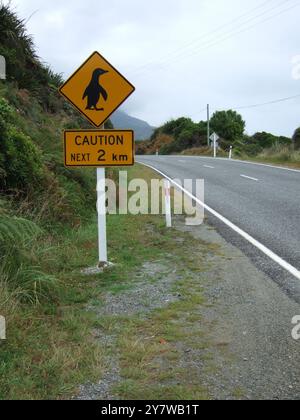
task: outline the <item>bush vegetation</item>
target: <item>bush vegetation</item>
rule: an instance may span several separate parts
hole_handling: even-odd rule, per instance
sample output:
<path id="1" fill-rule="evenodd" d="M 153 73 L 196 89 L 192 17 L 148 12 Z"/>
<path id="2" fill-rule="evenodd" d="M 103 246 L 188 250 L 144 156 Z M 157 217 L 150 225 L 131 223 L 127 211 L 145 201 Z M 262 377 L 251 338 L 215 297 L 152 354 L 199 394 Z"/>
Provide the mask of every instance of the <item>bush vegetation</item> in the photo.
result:
<path id="1" fill-rule="evenodd" d="M 271 156 L 274 152 L 277 160 L 279 151 L 282 157 L 287 156 L 288 151 L 288 161 L 296 159 L 298 155 L 293 153 L 294 150 L 300 149 L 300 128 L 296 129 L 293 139 L 264 132 L 260 132 L 256 133 L 252 136 L 245 134 L 245 122 L 240 114 L 234 111 L 230 110 L 228 111 L 219 111 L 215 112 L 211 119 L 210 124 L 211 132 L 216 132 L 220 138 L 220 145 L 219 156 L 226 156 L 229 150 L 230 146 L 233 146 L 235 157 L 252 158 L 256 157 Z M 211 148 L 207 146 L 207 122 L 203 121 L 196 123 L 188 118 L 178 118 L 180 119 L 170 121 L 155 130 L 150 140 L 137 143 L 137 154 L 154 154 L 158 149 L 160 154 L 196 154 L 211 155 Z"/>

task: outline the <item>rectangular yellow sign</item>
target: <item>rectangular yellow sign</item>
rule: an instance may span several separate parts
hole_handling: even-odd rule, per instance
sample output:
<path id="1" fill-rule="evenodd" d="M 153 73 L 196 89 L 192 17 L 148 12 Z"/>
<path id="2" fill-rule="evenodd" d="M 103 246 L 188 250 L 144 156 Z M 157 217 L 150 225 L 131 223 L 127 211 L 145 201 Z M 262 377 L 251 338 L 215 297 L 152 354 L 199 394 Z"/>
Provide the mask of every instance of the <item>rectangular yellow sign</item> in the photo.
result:
<path id="1" fill-rule="evenodd" d="M 68 130 L 64 132 L 65 167 L 96 167 L 119 166 L 130 166 L 134 165 L 135 144 L 134 143 L 134 132 L 131 130 L 124 130 L 120 131 L 114 130 Z"/>

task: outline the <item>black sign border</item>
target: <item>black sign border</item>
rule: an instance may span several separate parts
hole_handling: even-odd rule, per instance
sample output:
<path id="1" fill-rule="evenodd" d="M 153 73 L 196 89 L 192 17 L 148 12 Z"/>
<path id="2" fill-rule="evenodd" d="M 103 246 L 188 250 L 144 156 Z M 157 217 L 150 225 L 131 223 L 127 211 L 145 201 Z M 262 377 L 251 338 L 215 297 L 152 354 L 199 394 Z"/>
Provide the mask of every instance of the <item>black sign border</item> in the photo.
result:
<path id="1" fill-rule="evenodd" d="M 66 168 L 96 168 L 119 167 L 131 167 L 135 165 L 135 138 L 134 131 L 132 130 L 110 130 L 112 129 L 106 130 L 83 130 L 85 129 L 79 130 L 74 129 L 70 130 L 65 130 L 64 133 L 64 163 Z M 132 163 L 124 165 L 120 164 L 121 163 L 116 164 L 98 165 L 89 164 L 83 165 L 67 165 L 66 152 L 66 145 L 67 139 L 66 137 L 67 133 L 92 133 L 105 132 L 111 133 L 122 132 L 131 133 L 132 135 Z"/>
<path id="2" fill-rule="evenodd" d="M 67 80 L 59 89 L 59 93 L 70 103 L 72 104 L 74 108 L 78 110 L 92 125 L 98 128 L 102 126 L 111 116 L 135 91 L 136 89 L 128 80 L 128 79 L 123 76 L 114 66 L 97 51 L 91 54 L 91 55 Z M 79 107 L 62 92 L 62 90 L 73 78 L 88 62 L 95 55 L 97 55 L 103 60 L 110 66 L 111 66 L 113 70 L 129 84 L 132 88 L 132 92 L 127 95 L 125 99 L 110 113 L 108 117 L 107 117 L 98 125 L 93 122 Z"/>

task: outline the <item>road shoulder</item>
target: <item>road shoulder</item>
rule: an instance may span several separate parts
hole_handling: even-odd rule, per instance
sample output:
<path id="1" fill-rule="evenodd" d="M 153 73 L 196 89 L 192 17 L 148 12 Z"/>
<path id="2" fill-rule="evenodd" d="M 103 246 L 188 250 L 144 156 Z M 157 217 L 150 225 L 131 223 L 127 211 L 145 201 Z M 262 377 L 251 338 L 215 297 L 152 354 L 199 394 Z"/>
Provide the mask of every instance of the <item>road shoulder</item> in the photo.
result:
<path id="1" fill-rule="evenodd" d="M 116 276 L 114 286 L 101 293 L 101 304 L 89 307 L 98 315 L 94 333 L 95 339 L 103 347 L 107 366 L 106 375 L 96 384 L 85 384 L 80 389 L 77 399 L 265 399 L 294 399 L 299 397 L 299 344 L 291 339 L 291 318 L 300 312 L 299 305 L 289 299 L 269 277 L 260 272 L 242 252 L 228 243 L 210 226 L 205 224 L 196 229 L 187 228 L 180 219 L 176 220 L 175 229 L 166 231 L 160 220 L 146 219 L 143 228 L 149 242 L 156 248 L 156 255 L 148 255 L 145 261 L 120 285 Z M 143 229 L 139 223 L 136 229 Z"/>

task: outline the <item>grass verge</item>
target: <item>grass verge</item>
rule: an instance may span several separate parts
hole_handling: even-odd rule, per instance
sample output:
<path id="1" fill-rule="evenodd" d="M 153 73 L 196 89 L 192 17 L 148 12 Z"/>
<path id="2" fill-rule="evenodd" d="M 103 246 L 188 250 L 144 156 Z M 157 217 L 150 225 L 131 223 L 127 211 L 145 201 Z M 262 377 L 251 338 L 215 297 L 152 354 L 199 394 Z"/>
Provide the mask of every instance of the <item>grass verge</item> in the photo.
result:
<path id="1" fill-rule="evenodd" d="M 165 228 L 163 218 L 158 216 L 108 216 L 109 259 L 117 265 L 102 275 L 84 277 L 80 272 L 82 268 L 93 266 L 97 260 L 97 231 L 96 219 L 81 227 L 62 231 L 54 237 L 43 237 L 34 242 L 27 251 L 33 253 L 34 258 L 42 271 L 54 277 L 58 286 L 57 293 L 53 299 L 34 305 L 15 299 L 2 278 L 1 286 L 0 313 L 7 317 L 7 341 L 0 344 L 0 399 L 64 399 L 75 395 L 79 385 L 89 382 L 96 383 L 109 372 L 111 360 L 117 356 L 121 377 L 113 386 L 111 392 L 123 399 L 207 399 L 208 394 L 200 379 L 204 369 L 215 369 L 211 364 L 209 343 L 199 326 L 201 318 L 201 307 L 205 304 L 199 275 L 205 282 L 205 270 L 207 266 L 207 255 L 218 251 L 211 245 L 192 240 L 189 235 Z M 151 309 L 151 295 L 144 300 L 141 311 L 129 313 L 102 313 L 108 295 L 124 300 L 138 289 L 151 284 L 158 284 L 167 276 L 170 280 L 168 293 L 176 297 L 169 302 L 164 300 L 164 291 L 160 297 L 164 302 Z M 143 178 L 149 182 L 155 175 L 148 169 L 138 165 L 129 170 L 129 178 Z M 192 353 L 199 361 L 199 369 L 191 369 L 191 362 L 187 356 Z M 151 264 L 160 264 L 163 268 L 151 272 Z M 111 347 L 102 337 L 113 337 L 114 343 Z M 146 263 L 150 264 L 150 271 L 145 270 Z M 101 340 L 94 332 L 100 331 Z M 196 251 L 197 259 L 192 256 Z"/>
<path id="2" fill-rule="evenodd" d="M 110 232 L 112 257 L 117 261 L 122 263 L 111 272 L 104 273 L 101 297 L 101 305 L 93 302 L 98 319 L 95 325 L 99 339 L 104 345 L 105 359 L 110 361 L 111 366 L 118 366 L 119 377 L 111 384 L 110 395 L 122 399 L 153 400 L 201 400 L 209 398 L 209 392 L 201 376 L 216 370 L 212 360 L 210 339 L 204 331 L 201 311 L 206 305 L 203 289 L 210 254 L 218 253 L 218 246 L 192 239 L 189 234 L 172 229 L 165 229 L 163 217 L 153 216 L 126 217 L 113 217 L 114 227 Z M 152 171 L 138 165 L 130 171 L 130 177 L 142 177 L 149 183 L 154 176 Z M 157 285 L 154 294 L 149 284 Z M 146 295 L 139 291 L 146 290 Z M 159 288 L 163 281 L 163 288 Z"/>

